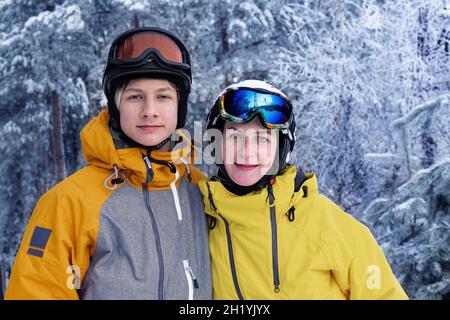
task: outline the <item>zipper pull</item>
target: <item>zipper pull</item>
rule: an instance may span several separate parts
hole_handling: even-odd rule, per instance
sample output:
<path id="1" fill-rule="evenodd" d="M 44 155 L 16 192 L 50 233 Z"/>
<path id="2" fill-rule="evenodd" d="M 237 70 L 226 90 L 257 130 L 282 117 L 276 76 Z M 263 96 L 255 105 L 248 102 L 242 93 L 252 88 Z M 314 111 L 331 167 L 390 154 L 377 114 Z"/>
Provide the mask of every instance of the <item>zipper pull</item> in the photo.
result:
<path id="1" fill-rule="evenodd" d="M 267 199 L 269 202 L 270 207 L 273 207 L 274 205 L 275 198 L 273 192 L 273 187 L 272 187 L 275 182 L 275 178 L 271 178 L 273 179 L 270 179 L 268 185 L 267 183 L 268 195 Z"/>
<path id="2" fill-rule="evenodd" d="M 199 287 L 198 281 L 194 273 L 193 272 L 193 271 L 189 265 L 188 261 L 187 263 L 186 261 L 185 267 L 186 269 L 190 274 L 193 281 L 194 286 L 197 290 Z"/>
<path id="3" fill-rule="evenodd" d="M 199 287 L 198 281 L 190 266 L 188 266 L 188 270 L 191 275 L 191 276 L 193 280 L 194 286 L 197 290 Z"/>
<path id="4" fill-rule="evenodd" d="M 194 286 L 197 290 L 199 287 L 197 279 L 195 279 L 193 280 L 194 284 Z"/>
<path id="5" fill-rule="evenodd" d="M 152 181 L 154 174 L 152 168 L 151 163 L 148 157 L 149 156 L 146 156 L 143 158 L 146 165 L 147 171 L 147 183 L 151 181 Z"/>

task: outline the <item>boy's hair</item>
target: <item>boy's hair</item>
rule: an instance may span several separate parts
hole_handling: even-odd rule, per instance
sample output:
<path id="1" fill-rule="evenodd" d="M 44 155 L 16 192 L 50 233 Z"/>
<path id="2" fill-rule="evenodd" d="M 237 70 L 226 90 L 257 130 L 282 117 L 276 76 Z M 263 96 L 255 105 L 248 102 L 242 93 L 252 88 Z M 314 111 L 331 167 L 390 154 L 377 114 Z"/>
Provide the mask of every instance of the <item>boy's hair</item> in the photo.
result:
<path id="1" fill-rule="evenodd" d="M 130 81 L 125 81 L 125 82 L 117 87 L 115 94 L 115 103 L 118 109 L 119 109 L 120 103 L 123 93 L 127 86 L 129 82 Z"/>
<path id="2" fill-rule="evenodd" d="M 129 81 L 126 81 L 119 85 L 118 85 L 115 93 L 114 100 L 117 107 L 119 109 L 120 104 L 122 96 L 126 88 L 129 83 Z M 180 101 L 180 91 L 178 87 L 173 83 L 169 81 L 170 84 L 173 85 L 176 90 L 177 94 L 177 100 Z"/>

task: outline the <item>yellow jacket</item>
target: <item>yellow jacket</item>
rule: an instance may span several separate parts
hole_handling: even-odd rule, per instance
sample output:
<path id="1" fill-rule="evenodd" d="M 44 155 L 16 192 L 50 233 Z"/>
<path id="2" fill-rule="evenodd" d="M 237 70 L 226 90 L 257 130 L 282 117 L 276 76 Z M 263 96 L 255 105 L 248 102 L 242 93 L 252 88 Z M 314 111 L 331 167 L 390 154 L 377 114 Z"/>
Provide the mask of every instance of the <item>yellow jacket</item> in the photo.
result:
<path id="1" fill-rule="evenodd" d="M 196 184 L 204 176 L 191 165 L 183 164 L 182 159 L 188 160 L 192 155 L 191 143 L 184 138 L 176 152 L 151 152 L 153 159 L 172 163 L 176 170 L 171 171 L 167 165 L 152 162 L 153 177 L 148 184 L 149 193 L 142 189 L 149 171 L 143 158 L 145 151 L 138 148 L 117 147 L 108 125 L 108 113 L 105 109 L 84 127 L 81 134 L 83 153 L 88 165 L 64 180 L 42 196 L 35 208 L 23 237 L 21 245 L 15 260 L 5 299 L 188 299 L 195 298 L 208 299 L 211 295 L 207 226 L 200 193 Z M 124 180 L 114 189 L 111 182 L 115 175 L 114 165 L 118 170 L 118 176 Z M 199 289 L 193 287 L 195 283 L 199 284 Z"/>
<path id="2" fill-rule="evenodd" d="M 299 172 L 297 179 L 305 181 L 296 186 L 296 168 L 290 165 L 284 173 L 278 176 L 272 187 L 274 199 L 269 195 L 269 190 L 265 189 L 242 196 L 237 196 L 227 191 L 219 181 L 200 181 L 199 186 L 203 195 L 205 209 L 210 218 L 210 226 L 209 237 L 214 299 L 404 299 L 408 298 L 393 274 L 383 253 L 368 228 L 343 211 L 326 197 L 318 193 L 316 176 L 310 172 L 302 180 Z M 271 211 L 269 202 L 274 205 Z"/>

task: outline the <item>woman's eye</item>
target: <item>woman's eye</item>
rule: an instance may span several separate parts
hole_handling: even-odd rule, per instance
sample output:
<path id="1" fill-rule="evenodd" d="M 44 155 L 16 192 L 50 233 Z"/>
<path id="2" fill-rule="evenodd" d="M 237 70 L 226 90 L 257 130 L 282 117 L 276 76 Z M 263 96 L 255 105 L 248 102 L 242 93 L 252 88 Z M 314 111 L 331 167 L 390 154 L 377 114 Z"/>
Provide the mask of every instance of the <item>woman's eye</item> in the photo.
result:
<path id="1" fill-rule="evenodd" d="M 171 96 L 167 95 L 162 95 L 158 96 L 158 99 L 163 100 L 170 100 L 171 98 Z"/>
<path id="2" fill-rule="evenodd" d="M 232 134 L 231 136 L 230 134 L 230 139 L 235 142 L 236 142 L 240 141 L 241 137 L 240 135 L 236 134 Z"/>
<path id="3" fill-rule="evenodd" d="M 260 143 L 265 143 L 269 142 L 269 139 L 267 137 L 263 136 L 258 136 L 257 140 L 259 144 Z"/>

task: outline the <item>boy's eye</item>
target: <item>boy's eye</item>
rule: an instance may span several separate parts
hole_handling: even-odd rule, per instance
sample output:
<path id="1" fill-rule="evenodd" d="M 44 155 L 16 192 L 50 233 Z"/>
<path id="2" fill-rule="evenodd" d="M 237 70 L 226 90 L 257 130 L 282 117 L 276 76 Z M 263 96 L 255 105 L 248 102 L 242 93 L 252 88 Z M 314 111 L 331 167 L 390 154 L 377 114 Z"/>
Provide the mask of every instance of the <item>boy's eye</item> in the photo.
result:
<path id="1" fill-rule="evenodd" d="M 171 98 L 171 96 L 169 95 L 160 95 L 157 97 L 161 100 L 170 100 Z"/>
<path id="2" fill-rule="evenodd" d="M 127 99 L 134 100 L 138 100 L 143 99 L 142 95 L 132 95 Z"/>

